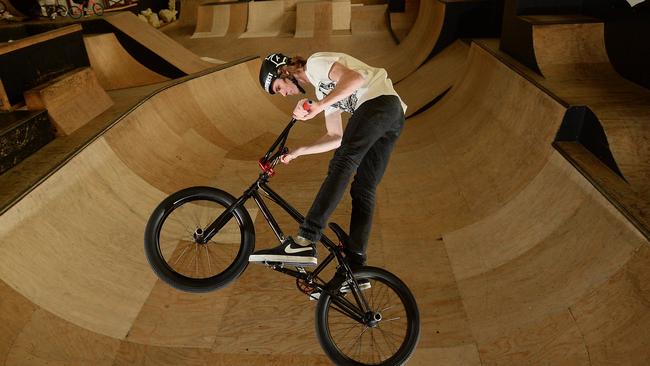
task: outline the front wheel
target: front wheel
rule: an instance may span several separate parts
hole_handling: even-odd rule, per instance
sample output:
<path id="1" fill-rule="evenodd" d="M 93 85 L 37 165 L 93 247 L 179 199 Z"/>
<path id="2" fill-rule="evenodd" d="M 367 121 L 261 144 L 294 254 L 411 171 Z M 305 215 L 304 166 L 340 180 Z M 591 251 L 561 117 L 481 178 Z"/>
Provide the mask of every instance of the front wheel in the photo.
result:
<path id="1" fill-rule="evenodd" d="M 237 278 L 247 267 L 249 255 L 253 252 L 255 239 L 253 223 L 244 206 L 236 208 L 226 224 L 207 242 L 203 237 L 205 229 L 227 208 L 236 202 L 235 198 L 226 192 L 210 187 L 191 187 L 175 193 L 161 202 L 151 215 L 145 230 L 144 247 L 146 256 L 153 270 L 159 278 L 174 288 L 188 292 L 206 292 L 215 290 L 228 284 Z"/>
<path id="2" fill-rule="evenodd" d="M 364 267 L 354 273 L 356 281 L 363 279 L 370 281 L 370 288 L 360 292 L 370 307 L 363 320 L 353 318 L 349 309 L 355 307 L 357 303 L 352 292 L 333 294 L 322 293 L 316 308 L 316 330 L 319 341 L 325 352 L 335 364 L 348 366 L 375 365 L 403 365 L 413 353 L 419 339 L 420 329 L 419 311 L 415 299 L 409 289 L 398 277 L 383 269 L 371 267 Z"/>

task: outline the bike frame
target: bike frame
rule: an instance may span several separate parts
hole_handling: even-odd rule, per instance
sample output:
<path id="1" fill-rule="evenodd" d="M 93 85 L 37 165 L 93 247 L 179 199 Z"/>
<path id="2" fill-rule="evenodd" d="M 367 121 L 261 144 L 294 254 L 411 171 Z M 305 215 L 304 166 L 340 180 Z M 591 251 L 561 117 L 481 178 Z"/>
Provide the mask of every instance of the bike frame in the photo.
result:
<path id="1" fill-rule="evenodd" d="M 326 292 L 332 296 L 332 301 L 338 306 L 340 311 L 363 324 L 367 319 L 370 308 L 361 292 L 349 266 L 346 261 L 342 242 L 337 244 L 322 234 L 320 241 L 330 252 L 323 262 L 310 272 L 301 267 L 296 266 L 297 270 L 288 269 L 279 263 L 268 264 L 271 269 L 304 281 L 322 292 Z M 261 191 L 269 199 L 279 206 L 300 224 L 304 221 L 304 217 L 278 194 L 268 186 L 269 179 L 275 174 L 274 169 L 282 155 L 288 152 L 285 146 L 288 135 L 296 120 L 292 119 L 264 156 L 259 161 L 259 165 L 262 170 L 257 180 L 230 206 L 205 229 L 202 237 L 196 239 L 203 243 L 207 243 L 232 217 L 233 212 L 244 205 L 248 200 L 252 198 L 279 241 L 284 243 L 285 235 L 258 191 Z M 316 281 L 319 275 L 335 258 L 338 263 L 338 271 L 333 280 L 328 283 Z M 337 295 L 340 285 L 347 279 L 351 284 L 352 292 L 357 304 L 353 304 L 349 300 Z"/>

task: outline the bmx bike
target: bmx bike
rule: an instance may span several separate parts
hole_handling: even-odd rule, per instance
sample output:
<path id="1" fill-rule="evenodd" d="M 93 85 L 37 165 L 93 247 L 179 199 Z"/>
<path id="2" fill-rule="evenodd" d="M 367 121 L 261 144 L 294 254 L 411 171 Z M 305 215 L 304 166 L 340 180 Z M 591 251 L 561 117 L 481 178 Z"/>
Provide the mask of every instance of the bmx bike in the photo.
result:
<path id="1" fill-rule="evenodd" d="M 305 218 L 267 185 L 282 155 L 289 151 L 285 146 L 288 134 L 297 120 L 293 118 L 258 163 L 262 171 L 257 179 L 239 198 L 213 187 L 192 187 L 176 192 L 165 199 L 153 210 L 145 230 L 144 248 L 149 263 L 157 276 L 172 287 L 187 292 L 209 292 L 225 286 L 240 276 L 248 265 L 248 259 L 255 247 L 255 231 L 253 222 L 244 204 L 252 198 L 279 241 L 285 241 L 284 234 L 262 197 L 261 192 L 300 224 Z M 329 252 L 328 256 L 312 271 L 300 266 L 269 262 L 263 263 L 273 270 L 296 278 L 297 289 L 310 296 L 318 295 L 315 314 L 315 326 L 320 345 L 331 360 L 338 365 L 400 365 L 405 363 L 414 352 L 420 333 L 419 311 L 414 297 L 408 287 L 396 276 L 384 269 L 366 266 L 352 269 L 347 260 L 346 246 L 349 241 L 348 235 L 335 223 L 330 223 L 330 227 L 339 239 L 337 244 L 323 235 L 320 241 Z M 336 260 L 335 274 L 328 281 L 322 278 L 323 270 Z"/>
<path id="2" fill-rule="evenodd" d="M 60 4 L 56 3 L 57 4 L 51 5 L 48 4 L 44 5 L 46 16 L 52 20 L 56 19 L 57 15 L 62 17 L 66 17 L 68 14 L 68 8 Z"/>
<path id="3" fill-rule="evenodd" d="M 69 12 L 70 17 L 74 19 L 78 19 L 85 15 L 86 13 L 90 13 L 90 9 L 97 17 L 103 15 L 104 11 L 104 5 L 100 2 L 96 0 L 84 0 L 78 4 L 74 4 L 70 7 Z"/>

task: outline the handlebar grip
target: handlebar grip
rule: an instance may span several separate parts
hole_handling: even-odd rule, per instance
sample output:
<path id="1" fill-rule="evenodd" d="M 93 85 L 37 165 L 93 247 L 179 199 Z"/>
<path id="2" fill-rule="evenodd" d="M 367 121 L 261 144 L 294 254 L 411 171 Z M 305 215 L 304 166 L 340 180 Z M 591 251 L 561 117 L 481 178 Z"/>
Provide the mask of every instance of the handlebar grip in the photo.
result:
<path id="1" fill-rule="evenodd" d="M 313 103 L 313 101 L 309 100 L 307 100 L 307 101 L 303 103 L 303 108 L 304 110 L 309 112 L 311 108 L 311 106 Z"/>

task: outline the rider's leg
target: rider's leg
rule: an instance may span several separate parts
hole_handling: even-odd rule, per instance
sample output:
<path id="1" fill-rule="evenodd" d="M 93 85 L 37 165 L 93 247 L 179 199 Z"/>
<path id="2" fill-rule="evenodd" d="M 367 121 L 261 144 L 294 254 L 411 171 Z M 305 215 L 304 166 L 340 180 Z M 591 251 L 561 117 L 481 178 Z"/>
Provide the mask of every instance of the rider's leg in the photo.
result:
<path id="1" fill-rule="evenodd" d="M 269 249 L 258 250 L 249 257 L 250 262 L 273 262 L 296 263 L 303 265 L 313 265 L 317 263 L 315 244 L 319 239 L 328 219 L 340 201 L 349 181 L 366 154 L 377 141 L 389 131 L 393 129 L 394 122 L 404 117 L 398 97 L 392 96 L 380 96 L 361 105 L 350 119 L 344 133 L 341 145 L 336 151 L 329 165 L 328 173 L 304 221 L 301 225 L 299 233 L 295 240 L 290 237 L 277 247 Z"/>
<path id="2" fill-rule="evenodd" d="M 319 239 L 329 217 L 340 201 L 349 181 L 366 153 L 378 139 L 384 135 L 386 128 L 382 123 L 377 123 L 385 113 L 382 98 L 377 98 L 362 104 L 350 119 L 343 135 L 341 145 L 336 151 L 329 165 L 328 173 L 301 227 L 297 237 L 289 237 L 276 248 L 258 250 L 248 257 L 250 262 L 271 262 L 296 263 L 303 265 L 313 265 L 317 264 L 315 244 Z"/>
<path id="3" fill-rule="evenodd" d="M 336 151 L 329 165 L 328 173 L 303 223 L 300 227 L 299 236 L 313 242 L 318 241 L 327 221 L 342 198 L 348 183 L 366 154 L 377 141 L 389 131 L 393 129 L 396 120 L 403 119 L 403 113 L 398 98 L 394 96 L 380 96 L 361 105 L 350 119 L 344 133 L 340 147 Z"/>
<path id="4" fill-rule="evenodd" d="M 365 265 L 367 258 L 366 254 L 369 237 L 372 225 L 375 202 L 375 195 L 377 186 L 381 180 L 388 164 L 391 153 L 403 127 L 404 118 L 401 118 L 396 124 L 393 129 L 389 131 L 375 143 L 364 157 L 352 182 L 350 192 L 352 199 L 352 210 L 350 222 L 350 242 L 347 248 L 351 265 L 356 266 Z"/>

